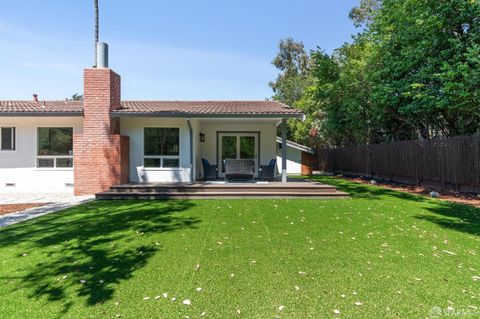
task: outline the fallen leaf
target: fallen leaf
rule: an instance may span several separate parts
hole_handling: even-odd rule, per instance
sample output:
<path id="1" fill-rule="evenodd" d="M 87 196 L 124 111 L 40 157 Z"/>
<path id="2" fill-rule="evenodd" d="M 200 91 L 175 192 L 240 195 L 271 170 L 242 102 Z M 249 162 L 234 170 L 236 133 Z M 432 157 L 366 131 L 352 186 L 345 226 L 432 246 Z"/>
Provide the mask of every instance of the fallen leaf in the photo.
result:
<path id="1" fill-rule="evenodd" d="M 456 255 L 456 253 L 445 250 L 443 250 L 443 252 L 449 255 Z"/>

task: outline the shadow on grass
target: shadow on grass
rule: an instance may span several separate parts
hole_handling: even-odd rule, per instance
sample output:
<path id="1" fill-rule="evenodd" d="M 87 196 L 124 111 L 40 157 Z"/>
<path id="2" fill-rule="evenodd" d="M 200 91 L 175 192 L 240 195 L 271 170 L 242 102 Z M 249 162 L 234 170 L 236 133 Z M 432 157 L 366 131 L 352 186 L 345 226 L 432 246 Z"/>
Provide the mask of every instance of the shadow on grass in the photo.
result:
<path id="1" fill-rule="evenodd" d="M 388 189 L 377 186 L 372 186 L 360 183 L 353 182 L 345 179 L 327 176 L 311 176 L 310 180 L 335 186 L 340 190 L 348 193 L 352 198 L 377 200 L 388 199 L 399 199 L 422 204 L 422 207 L 427 213 L 414 216 L 415 218 L 428 221 L 436 224 L 444 228 L 475 235 L 480 237 L 480 208 L 438 200 L 434 200 L 420 195 L 411 194 Z M 416 208 L 412 207 L 412 210 Z"/>
<path id="2" fill-rule="evenodd" d="M 36 220 L 11 226 L 0 231 L 0 247 L 5 248 L 22 243 L 27 251 L 19 251 L 17 258 L 32 258 L 38 261 L 32 265 L 21 264 L 28 269 L 26 276 L 3 278 L 9 280 L 21 280 L 15 289 L 26 289 L 32 297 L 39 298 L 46 297 L 48 301 L 61 301 L 64 305 L 63 311 L 67 312 L 77 297 L 86 297 L 87 306 L 104 302 L 112 298 L 115 288 L 120 282 L 131 278 L 135 271 L 145 266 L 150 258 L 162 249 L 161 243 L 148 242 L 149 237 L 155 234 L 195 227 L 201 220 L 181 216 L 176 213 L 190 209 L 194 204 L 188 201 L 96 201 L 61 212 L 45 216 Z M 22 253 L 27 253 L 26 257 Z"/>
<path id="3" fill-rule="evenodd" d="M 436 201 L 436 204 L 425 208 L 429 211 L 433 213 L 433 215 L 421 214 L 423 215 L 417 215 L 416 218 L 429 221 L 439 225 L 445 228 L 451 229 L 475 235 L 480 237 L 480 209 L 475 207 L 452 203 Z"/>
<path id="4" fill-rule="evenodd" d="M 427 199 L 422 196 L 406 193 L 400 192 L 377 186 L 372 186 L 360 183 L 353 182 L 348 180 L 336 177 L 324 176 L 312 176 L 307 178 L 312 181 L 317 182 L 328 184 L 337 187 L 338 190 L 348 193 L 352 198 L 373 199 L 395 198 L 404 199 L 417 202 L 421 202 L 427 200 Z"/>

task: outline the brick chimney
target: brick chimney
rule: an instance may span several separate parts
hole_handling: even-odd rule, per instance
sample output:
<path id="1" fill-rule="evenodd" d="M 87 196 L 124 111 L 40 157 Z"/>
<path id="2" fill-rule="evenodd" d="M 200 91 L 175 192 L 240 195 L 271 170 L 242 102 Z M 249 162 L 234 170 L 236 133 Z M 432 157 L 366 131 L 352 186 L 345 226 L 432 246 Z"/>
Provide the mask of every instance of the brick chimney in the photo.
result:
<path id="1" fill-rule="evenodd" d="M 129 142 L 128 137 L 120 136 L 120 120 L 111 116 L 111 111 L 121 108 L 120 76 L 108 68 L 89 68 L 84 70 L 84 99 L 83 104 L 84 108 L 83 133 L 74 135 L 74 195 L 89 195 L 108 190 L 110 186 L 118 184 L 127 183 L 129 179 Z"/>

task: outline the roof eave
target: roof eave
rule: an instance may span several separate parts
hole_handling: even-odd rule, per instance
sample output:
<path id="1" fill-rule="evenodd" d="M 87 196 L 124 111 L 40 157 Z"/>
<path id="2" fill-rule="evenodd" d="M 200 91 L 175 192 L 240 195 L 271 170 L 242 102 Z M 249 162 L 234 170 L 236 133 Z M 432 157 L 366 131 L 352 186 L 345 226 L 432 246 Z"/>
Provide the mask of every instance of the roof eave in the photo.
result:
<path id="1" fill-rule="evenodd" d="M 304 113 L 295 113 L 291 114 L 283 113 L 252 114 L 239 114 L 217 113 L 212 113 L 208 114 L 202 113 L 195 113 L 173 112 L 116 112 L 114 111 L 110 114 L 114 117 L 160 117 L 183 118 L 270 118 L 274 119 L 283 118 L 291 118 L 304 119 Z"/>
<path id="2" fill-rule="evenodd" d="M 287 140 L 287 147 L 289 147 L 305 152 L 313 155 L 315 154 L 315 150 L 314 149 L 304 145 L 293 142 L 294 141 Z M 280 137 L 276 137 L 276 139 L 277 143 L 282 144 L 282 138 Z"/>
<path id="3" fill-rule="evenodd" d="M 52 111 L 48 112 L 39 112 L 25 111 L 23 112 L 0 112 L 0 117 L 66 117 L 79 116 L 83 116 L 83 112 L 77 111 L 79 112 L 56 112 Z"/>

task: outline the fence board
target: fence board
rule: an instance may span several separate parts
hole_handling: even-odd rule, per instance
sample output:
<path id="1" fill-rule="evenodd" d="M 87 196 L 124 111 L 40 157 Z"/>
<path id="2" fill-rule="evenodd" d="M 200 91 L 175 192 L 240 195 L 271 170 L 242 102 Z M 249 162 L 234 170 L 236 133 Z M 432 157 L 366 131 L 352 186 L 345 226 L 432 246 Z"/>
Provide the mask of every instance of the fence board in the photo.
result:
<path id="1" fill-rule="evenodd" d="M 317 152 L 320 169 L 329 172 L 347 174 L 384 179 L 391 181 L 430 186 L 469 192 L 480 192 L 480 136 L 474 136 L 459 136 L 446 139 L 438 139 L 422 141 L 406 141 L 378 144 L 354 146 L 339 148 L 322 149 Z"/>

